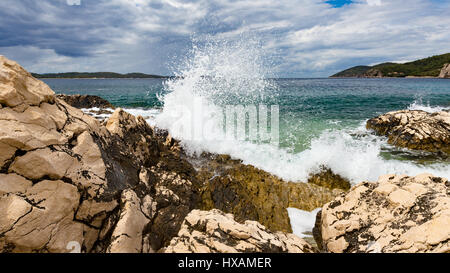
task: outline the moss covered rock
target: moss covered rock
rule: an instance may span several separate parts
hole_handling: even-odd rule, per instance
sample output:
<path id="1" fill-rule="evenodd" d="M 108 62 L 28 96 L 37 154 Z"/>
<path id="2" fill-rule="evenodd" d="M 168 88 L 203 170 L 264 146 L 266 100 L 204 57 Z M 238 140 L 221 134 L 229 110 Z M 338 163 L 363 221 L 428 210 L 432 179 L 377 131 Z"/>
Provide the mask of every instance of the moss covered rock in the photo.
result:
<path id="1" fill-rule="evenodd" d="M 311 174 L 308 180 L 308 183 L 312 183 L 313 184 L 331 189 L 341 189 L 347 191 L 351 188 L 351 184 L 349 180 L 344 178 L 343 177 L 332 172 L 331 169 L 322 166 L 321 171 L 317 173 L 313 174 Z"/>
<path id="2" fill-rule="evenodd" d="M 311 211 L 332 200 L 344 191 L 340 189 L 333 190 L 310 183 L 300 183 L 286 182 L 279 178 L 255 167 L 243 164 L 238 160 L 232 160 L 229 156 L 219 155 L 204 155 L 194 163 L 198 168 L 198 178 L 204 183 L 201 192 L 201 209 L 208 210 L 216 208 L 228 213 L 233 213 L 237 221 L 252 220 L 258 221 L 273 231 L 293 232 L 286 208 L 292 207 L 307 211 Z"/>

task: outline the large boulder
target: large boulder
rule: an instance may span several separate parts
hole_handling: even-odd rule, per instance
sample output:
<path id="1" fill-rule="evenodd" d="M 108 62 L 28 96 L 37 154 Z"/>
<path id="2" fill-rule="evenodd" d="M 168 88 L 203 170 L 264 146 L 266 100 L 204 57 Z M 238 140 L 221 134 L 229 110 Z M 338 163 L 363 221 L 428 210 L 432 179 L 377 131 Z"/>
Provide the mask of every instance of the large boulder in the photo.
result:
<path id="1" fill-rule="evenodd" d="M 29 106 L 38 106 L 42 103 L 52 103 L 54 100 L 54 92 L 44 83 L 34 78 L 25 70 L 15 62 L 8 59 L 0 55 L 0 105 L 15 108 L 26 108 Z"/>
<path id="2" fill-rule="evenodd" d="M 443 178 L 435 177 L 429 174 L 423 174 L 413 177 L 402 175 L 386 175 L 379 178 L 378 183 L 364 182 L 353 187 L 350 191 L 324 206 L 317 218 L 316 226 L 314 232 L 315 238 L 322 251 L 337 252 L 450 252 L 450 182 Z"/>
<path id="3" fill-rule="evenodd" d="M 441 70 L 439 76 L 439 78 L 450 78 L 450 64 L 445 64 Z"/>
<path id="4" fill-rule="evenodd" d="M 445 111 L 430 113 L 419 110 L 402 110 L 387 113 L 374 118 L 367 121 L 367 128 L 374 130 L 376 134 L 380 135 L 387 136 L 389 144 L 416 150 L 422 150 L 446 154 L 450 154 L 450 111 Z"/>
<path id="5" fill-rule="evenodd" d="M 233 215 L 224 213 L 219 210 L 203 211 L 193 210 L 186 218 L 179 232 L 177 237 L 173 238 L 169 246 L 163 250 L 166 253 L 231 253 L 262 252 L 277 253 L 283 252 L 296 253 L 312 253 L 316 250 L 302 239 L 292 234 L 288 234 L 281 232 L 272 232 L 256 221 L 246 221 L 242 224 L 235 221 Z"/>

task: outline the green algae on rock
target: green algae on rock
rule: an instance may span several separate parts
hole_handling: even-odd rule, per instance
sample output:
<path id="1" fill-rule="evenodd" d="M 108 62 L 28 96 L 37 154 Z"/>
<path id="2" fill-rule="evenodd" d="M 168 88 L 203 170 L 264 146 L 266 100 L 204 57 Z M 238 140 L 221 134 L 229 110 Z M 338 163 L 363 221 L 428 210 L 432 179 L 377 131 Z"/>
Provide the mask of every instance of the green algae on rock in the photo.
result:
<path id="1" fill-rule="evenodd" d="M 343 177 L 332 172 L 331 169 L 321 166 L 321 171 L 317 173 L 311 174 L 308 180 L 308 183 L 312 183 L 313 184 L 331 189 L 341 189 L 345 191 L 347 191 L 351 188 L 351 184 L 349 180 L 344 178 Z"/>
<path id="2" fill-rule="evenodd" d="M 204 182 L 201 192 L 201 209 L 208 210 L 216 208 L 228 213 L 233 213 L 237 221 L 254 220 L 259 222 L 273 231 L 292 232 L 287 208 L 291 207 L 309 211 L 313 210 L 332 200 L 344 191 L 337 189 L 333 190 L 310 183 L 300 183 L 286 182 L 279 178 L 255 167 L 243 164 L 240 160 L 234 160 L 226 155 L 218 155 L 204 154 L 194 163 L 198 168 L 198 179 Z"/>

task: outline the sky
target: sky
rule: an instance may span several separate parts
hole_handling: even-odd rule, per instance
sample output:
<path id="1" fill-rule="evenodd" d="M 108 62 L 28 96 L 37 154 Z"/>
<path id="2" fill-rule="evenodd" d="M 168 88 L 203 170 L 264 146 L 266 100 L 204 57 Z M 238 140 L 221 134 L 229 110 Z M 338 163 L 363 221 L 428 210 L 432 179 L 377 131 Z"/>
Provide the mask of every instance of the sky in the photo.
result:
<path id="1" fill-rule="evenodd" d="M 0 54 L 18 62 L 30 71 L 38 73 L 84 71 L 88 72 L 107 71 L 123 73 L 136 72 L 164 75 L 173 75 L 174 64 L 186 54 L 192 46 L 192 39 L 205 36 L 234 40 L 245 34 L 258 38 L 271 63 L 275 75 L 281 77 L 327 77 L 341 70 L 357 65 L 369 65 L 388 61 L 403 62 L 450 52 L 450 0 L 281 0 L 274 1 L 264 0 L 99 0 L 0 0 Z"/>

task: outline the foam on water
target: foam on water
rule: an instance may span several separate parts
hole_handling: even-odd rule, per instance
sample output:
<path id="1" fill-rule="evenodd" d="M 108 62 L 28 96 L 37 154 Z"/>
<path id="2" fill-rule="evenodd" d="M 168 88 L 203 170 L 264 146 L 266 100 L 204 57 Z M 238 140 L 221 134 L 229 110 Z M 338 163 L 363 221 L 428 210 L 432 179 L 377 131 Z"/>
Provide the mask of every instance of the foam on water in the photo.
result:
<path id="1" fill-rule="evenodd" d="M 292 229 L 294 234 L 301 238 L 310 237 L 312 236 L 310 234 L 314 227 L 317 213 L 322 209 L 320 208 L 316 209 L 310 212 L 301 210 L 294 208 L 289 208 L 287 209 Z"/>
<path id="2" fill-rule="evenodd" d="M 450 108 L 450 107 L 434 106 L 430 106 L 430 104 L 429 103 L 425 104 L 423 103 L 422 98 L 418 98 L 420 99 L 416 99 L 408 108 L 410 110 L 420 110 L 431 113 L 438 112 L 445 110 L 449 110 Z"/>
<path id="3" fill-rule="evenodd" d="M 135 116 L 142 116 L 151 126 L 155 126 L 156 125 L 155 122 L 156 116 L 158 116 L 161 112 L 163 110 L 159 109 L 153 109 L 133 108 L 125 108 L 124 110 L 129 113 Z"/>

